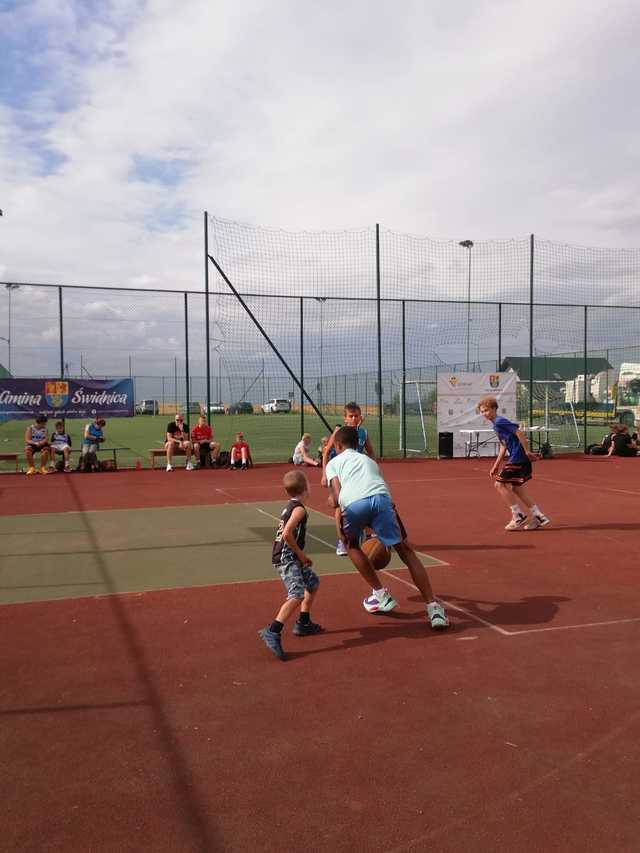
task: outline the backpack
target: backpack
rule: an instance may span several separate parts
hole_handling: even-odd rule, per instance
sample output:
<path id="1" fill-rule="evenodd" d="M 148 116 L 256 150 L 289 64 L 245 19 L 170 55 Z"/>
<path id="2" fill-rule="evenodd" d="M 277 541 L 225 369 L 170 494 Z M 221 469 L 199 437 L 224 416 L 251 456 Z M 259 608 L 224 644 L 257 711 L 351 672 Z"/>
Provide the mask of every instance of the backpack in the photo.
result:
<path id="1" fill-rule="evenodd" d="M 99 466 L 97 454 L 91 451 L 81 455 L 79 465 L 80 470 L 86 473 L 92 472 L 98 470 Z"/>
<path id="2" fill-rule="evenodd" d="M 217 468 L 225 468 L 229 467 L 230 463 L 230 452 L 225 450 L 221 450 L 218 456 L 217 461 Z"/>

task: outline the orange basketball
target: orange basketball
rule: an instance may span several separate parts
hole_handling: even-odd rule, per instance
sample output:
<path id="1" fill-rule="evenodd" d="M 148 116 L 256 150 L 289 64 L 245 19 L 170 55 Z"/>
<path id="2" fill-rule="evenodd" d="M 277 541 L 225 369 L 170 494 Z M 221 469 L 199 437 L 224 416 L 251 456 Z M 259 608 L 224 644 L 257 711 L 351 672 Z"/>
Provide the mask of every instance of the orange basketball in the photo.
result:
<path id="1" fill-rule="evenodd" d="M 391 553 L 390 549 L 383 545 L 378 538 L 374 537 L 365 541 L 361 547 L 363 552 L 367 555 L 373 566 L 376 571 L 382 570 L 389 564 L 391 557 Z"/>

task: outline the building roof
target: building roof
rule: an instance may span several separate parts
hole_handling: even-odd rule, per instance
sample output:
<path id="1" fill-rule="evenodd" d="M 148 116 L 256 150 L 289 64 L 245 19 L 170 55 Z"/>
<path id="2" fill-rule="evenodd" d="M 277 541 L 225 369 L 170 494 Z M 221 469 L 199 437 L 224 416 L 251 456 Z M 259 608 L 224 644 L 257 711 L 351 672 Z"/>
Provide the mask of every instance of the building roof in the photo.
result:
<path id="1" fill-rule="evenodd" d="M 585 371 L 585 358 L 579 357 L 533 356 L 533 380 L 555 380 L 562 381 L 573 380 L 579 375 L 583 375 Z M 513 370 L 521 380 L 529 380 L 529 357 L 507 357 L 501 362 L 500 371 Z M 586 362 L 587 375 L 594 375 L 604 371 L 612 371 L 613 367 L 605 357 L 587 357 Z"/>

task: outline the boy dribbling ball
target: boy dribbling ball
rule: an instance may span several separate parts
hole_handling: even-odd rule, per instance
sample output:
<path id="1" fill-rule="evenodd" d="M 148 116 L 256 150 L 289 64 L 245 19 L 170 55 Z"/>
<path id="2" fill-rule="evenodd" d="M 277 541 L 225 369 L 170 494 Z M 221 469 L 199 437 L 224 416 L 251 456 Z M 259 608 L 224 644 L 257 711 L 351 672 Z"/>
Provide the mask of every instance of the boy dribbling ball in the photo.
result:
<path id="1" fill-rule="evenodd" d="M 524 484 L 532 478 L 532 461 L 538 459 L 537 455 L 530 452 L 527 437 L 518 424 L 498 415 L 498 403 L 495 397 L 485 397 L 478 403 L 478 412 L 491 422 L 500 444 L 500 449 L 494 465 L 490 469 L 489 476 L 495 479 L 495 486 L 501 498 L 511 510 L 512 518 L 504 529 L 511 531 L 523 529 L 532 530 L 547 526 L 550 522 L 528 493 Z M 510 461 L 501 465 L 507 454 Z M 531 518 L 527 518 L 530 510 Z"/>
<path id="2" fill-rule="evenodd" d="M 358 433 L 355 427 L 342 427 L 334 435 L 337 456 L 327 464 L 326 474 L 331 490 L 330 503 L 336 510 L 336 522 L 350 558 L 363 578 L 372 588 L 372 594 L 363 600 L 363 606 L 369 613 L 383 613 L 392 611 L 397 605 L 387 589 L 382 587 L 377 573 L 360 545 L 362 533 L 365 528 L 371 528 L 384 546 L 393 547 L 410 572 L 414 584 L 424 599 L 431 628 L 437 631 L 448 629 L 449 622 L 442 604 L 436 600 L 425 568 L 407 540 L 406 532 L 393 504 L 389 489 L 381 474 L 377 463 L 367 455 L 358 452 Z"/>
<path id="3" fill-rule="evenodd" d="M 321 626 L 311 621 L 310 614 L 311 606 L 319 584 L 319 578 L 311 568 L 312 562 L 304 552 L 308 514 L 304 505 L 310 490 L 306 475 L 300 471 L 288 471 L 283 478 L 283 485 L 290 499 L 281 513 L 272 551 L 272 563 L 279 573 L 287 592 L 287 597 L 272 623 L 257 633 L 270 651 L 281 660 L 286 659 L 281 642 L 281 634 L 285 623 L 299 607 L 300 612 L 292 632 L 300 637 L 319 633 L 323 630 Z"/>

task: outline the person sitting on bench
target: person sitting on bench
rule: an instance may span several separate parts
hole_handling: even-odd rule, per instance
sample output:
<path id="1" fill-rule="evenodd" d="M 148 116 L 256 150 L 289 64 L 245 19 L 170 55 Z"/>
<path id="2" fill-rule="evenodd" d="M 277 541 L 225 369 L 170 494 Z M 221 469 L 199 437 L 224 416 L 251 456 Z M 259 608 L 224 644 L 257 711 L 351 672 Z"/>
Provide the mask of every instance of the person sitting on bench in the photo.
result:
<path id="1" fill-rule="evenodd" d="M 49 442 L 46 427 L 47 417 L 41 414 L 36 417 L 35 423 L 28 427 L 25 433 L 25 455 L 27 462 L 27 475 L 31 475 L 36 473 L 34 454 L 40 452 L 40 473 L 45 474 L 49 473 L 47 466 L 49 460 L 50 452 Z"/>
<path id="2" fill-rule="evenodd" d="M 637 444 L 632 439 L 629 434 L 628 427 L 623 424 L 619 424 L 615 435 L 613 435 L 610 449 L 607 456 L 612 456 L 633 457 L 637 456 Z"/>
<path id="3" fill-rule="evenodd" d="M 219 443 L 214 440 L 212 427 L 207 424 L 205 415 L 200 415 L 196 426 L 194 426 L 191 432 L 191 436 L 195 457 L 199 460 L 201 468 L 205 468 L 208 460 L 210 465 L 214 466 L 218 458 L 221 447 Z"/>

